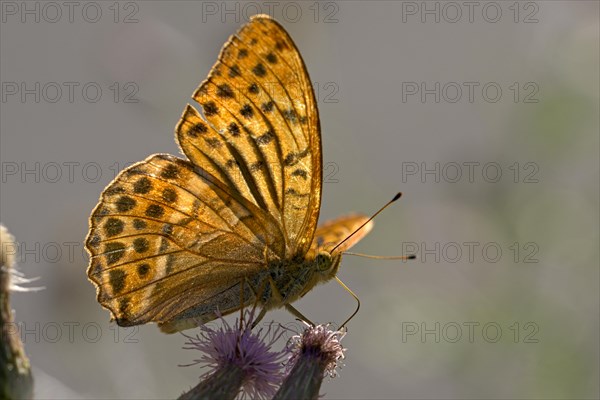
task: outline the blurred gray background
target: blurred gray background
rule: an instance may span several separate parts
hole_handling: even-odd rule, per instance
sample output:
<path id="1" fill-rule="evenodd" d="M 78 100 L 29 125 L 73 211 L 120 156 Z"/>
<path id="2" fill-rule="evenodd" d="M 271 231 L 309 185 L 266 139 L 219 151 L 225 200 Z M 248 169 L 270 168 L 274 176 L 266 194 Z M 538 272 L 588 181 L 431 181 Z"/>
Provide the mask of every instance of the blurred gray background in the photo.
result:
<path id="1" fill-rule="evenodd" d="M 321 220 L 352 211 L 372 213 L 400 189 L 406 196 L 377 220 L 375 230 L 354 249 L 373 255 L 418 254 L 414 262 L 379 261 L 346 256 L 338 276 L 362 299 L 362 307 L 343 343 L 349 350 L 339 377 L 324 383 L 322 391 L 329 399 L 370 398 L 598 398 L 599 394 L 599 80 L 599 4 L 594 1 L 476 2 L 470 7 L 461 2 L 197 2 L 185 1 L 81 2 L 71 10 L 63 3 L 2 1 L 0 64 L 2 95 L 0 122 L 2 175 L 0 221 L 17 237 L 19 267 L 28 277 L 39 276 L 45 291 L 13 295 L 13 305 L 35 373 L 37 398 L 113 398 L 142 399 L 174 397 L 195 384 L 203 369 L 177 366 L 200 356 L 182 348 L 184 336 L 162 334 L 152 325 L 120 330 L 109 323 L 109 313 L 96 303 L 94 289 L 85 276 L 87 260 L 82 242 L 87 232 L 87 219 L 103 188 L 123 166 L 157 152 L 179 154 L 172 132 L 193 90 L 204 79 L 227 38 L 253 13 L 268 12 L 286 27 L 301 51 L 317 91 L 322 124 L 325 171 Z M 316 288 L 296 305 L 314 321 L 339 323 L 354 310 L 355 301 L 334 282 Z M 272 312 L 266 318 L 286 324 L 295 321 L 287 312 Z"/>

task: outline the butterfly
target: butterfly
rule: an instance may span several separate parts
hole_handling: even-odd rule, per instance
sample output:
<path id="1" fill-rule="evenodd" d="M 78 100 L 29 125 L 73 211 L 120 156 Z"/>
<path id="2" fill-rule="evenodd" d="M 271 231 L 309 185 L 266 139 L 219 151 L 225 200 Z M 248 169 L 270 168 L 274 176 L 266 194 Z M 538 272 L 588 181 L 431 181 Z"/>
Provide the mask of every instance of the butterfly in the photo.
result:
<path id="1" fill-rule="evenodd" d="M 291 304 L 318 284 L 334 278 L 339 268 L 343 252 L 355 244 L 371 230 L 373 222 L 363 215 L 353 214 L 327 222 L 318 227 L 322 185 L 322 156 L 320 122 L 315 96 L 307 70 L 298 49 L 284 28 L 269 16 L 257 15 L 230 37 L 209 74 L 191 97 L 201 106 L 202 113 L 188 103 L 176 128 L 176 140 L 185 158 L 164 154 L 154 154 L 122 171 L 105 189 L 91 215 L 86 245 L 90 258 L 87 274 L 97 289 L 97 300 L 122 327 L 154 322 L 165 332 L 171 333 L 190 328 L 236 311 L 245 305 L 256 304 L 261 307 L 261 317 L 270 309 L 285 307 L 295 315 L 304 318 Z"/>

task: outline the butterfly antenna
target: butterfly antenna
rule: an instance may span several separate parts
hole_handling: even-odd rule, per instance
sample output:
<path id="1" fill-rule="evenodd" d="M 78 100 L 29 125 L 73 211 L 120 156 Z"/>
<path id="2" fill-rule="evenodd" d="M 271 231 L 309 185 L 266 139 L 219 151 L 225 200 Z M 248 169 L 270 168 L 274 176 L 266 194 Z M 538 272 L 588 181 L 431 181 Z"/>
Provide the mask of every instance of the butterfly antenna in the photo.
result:
<path id="1" fill-rule="evenodd" d="M 394 197 L 374 214 L 365 222 L 358 228 L 352 233 L 339 243 L 332 249 L 330 253 L 332 253 L 340 246 L 348 240 L 359 231 L 379 214 L 390 205 L 400 198 L 403 194 L 399 191 Z"/>

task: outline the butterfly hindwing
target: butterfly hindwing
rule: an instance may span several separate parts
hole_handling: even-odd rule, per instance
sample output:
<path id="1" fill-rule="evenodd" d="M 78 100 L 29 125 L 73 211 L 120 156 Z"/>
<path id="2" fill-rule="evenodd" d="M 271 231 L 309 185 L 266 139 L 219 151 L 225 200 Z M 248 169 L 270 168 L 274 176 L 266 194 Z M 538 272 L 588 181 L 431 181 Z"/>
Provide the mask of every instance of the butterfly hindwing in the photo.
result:
<path id="1" fill-rule="evenodd" d="M 169 155 L 155 155 L 126 169 L 105 190 L 91 218 L 91 226 L 86 245 L 91 254 L 88 276 L 98 286 L 98 301 L 111 311 L 120 325 L 133 325 L 151 321 L 166 321 L 200 303 L 209 303 L 222 292 L 238 284 L 247 276 L 255 274 L 263 268 L 265 257 L 276 259 L 283 253 L 283 240 L 277 223 L 262 210 L 233 192 L 214 177 L 188 162 Z"/>
<path id="2" fill-rule="evenodd" d="M 175 315 L 173 315 L 167 320 L 159 323 L 160 331 L 167 333 L 174 333 L 183 330 L 195 327 L 203 323 L 211 321 L 220 316 L 229 314 L 240 309 L 242 304 L 250 308 L 255 302 L 258 289 L 251 285 L 246 279 L 242 280 L 236 280 L 221 288 L 210 296 L 203 298 L 201 302 Z"/>

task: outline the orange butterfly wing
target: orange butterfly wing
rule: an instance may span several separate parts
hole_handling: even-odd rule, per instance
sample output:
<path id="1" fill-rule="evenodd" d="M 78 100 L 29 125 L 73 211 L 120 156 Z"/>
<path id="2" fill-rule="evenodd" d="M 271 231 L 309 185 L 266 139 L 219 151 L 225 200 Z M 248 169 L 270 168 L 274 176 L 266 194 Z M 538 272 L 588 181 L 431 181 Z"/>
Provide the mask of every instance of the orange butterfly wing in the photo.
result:
<path id="1" fill-rule="evenodd" d="M 311 253 L 316 254 L 320 249 L 324 249 L 330 251 L 338 244 L 348 237 L 359 228 L 363 224 L 368 220 L 367 216 L 359 214 L 352 214 L 339 217 L 333 220 L 327 221 L 319 226 L 316 231 L 311 247 Z M 371 231 L 374 225 L 372 220 L 340 246 L 336 248 L 335 253 L 340 253 L 349 249 L 357 243 Z"/>
<path id="2" fill-rule="evenodd" d="M 177 128 L 177 139 L 183 152 L 195 165 L 201 165 L 214 176 L 236 189 L 239 193 L 275 218 L 281 226 L 286 244 L 285 259 L 304 255 L 310 247 L 319 216 L 322 180 L 322 161 L 320 127 L 317 107 L 310 79 L 298 50 L 285 30 L 268 16 L 255 16 L 226 43 L 208 77 L 199 87 L 192 97 L 201 104 L 209 126 L 203 123 L 197 111 L 191 106 L 187 107 Z"/>
<path id="3" fill-rule="evenodd" d="M 214 303 L 224 288 L 238 284 L 237 303 L 240 295 L 239 284 L 241 277 L 263 270 L 265 256 L 275 258 L 282 250 L 283 240 L 277 223 L 262 210 L 235 193 L 204 171 L 188 162 L 169 155 L 155 155 L 124 170 L 104 191 L 100 202 L 92 214 L 90 221 L 91 226 L 86 245 L 91 254 L 88 276 L 98 286 L 98 301 L 111 311 L 120 325 L 134 325 L 152 321 L 168 321 L 183 311 L 201 303 Z"/>

